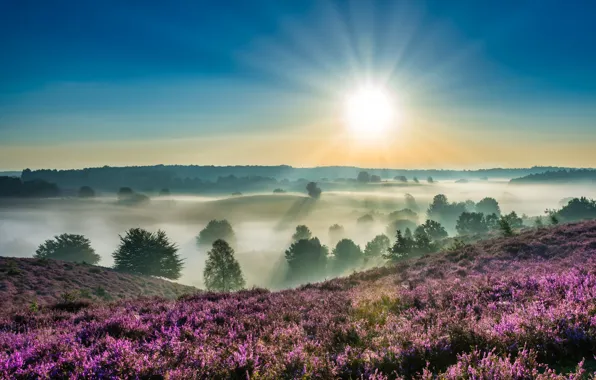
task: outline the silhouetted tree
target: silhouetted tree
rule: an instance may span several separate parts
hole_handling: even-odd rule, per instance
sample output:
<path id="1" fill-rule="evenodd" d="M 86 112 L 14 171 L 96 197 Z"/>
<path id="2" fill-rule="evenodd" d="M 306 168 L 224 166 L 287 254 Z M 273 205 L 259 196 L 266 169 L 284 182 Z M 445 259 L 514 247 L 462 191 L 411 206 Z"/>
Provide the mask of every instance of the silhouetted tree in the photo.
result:
<path id="1" fill-rule="evenodd" d="M 309 182 L 306 187 L 306 189 L 308 193 L 309 196 L 313 198 L 319 198 L 321 194 L 322 190 L 319 188 L 315 182 Z"/>
<path id="2" fill-rule="evenodd" d="M 310 239 L 312 236 L 312 234 L 309 228 L 305 225 L 298 225 L 296 228 L 295 232 L 292 236 L 292 240 L 295 241 L 306 239 Z"/>
<path id="3" fill-rule="evenodd" d="M 414 247 L 414 240 L 410 237 L 404 237 L 399 229 L 396 233 L 396 240 L 394 244 L 387 254 L 383 257 L 392 261 L 396 261 L 405 256 L 409 255 Z"/>
<path id="4" fill-rule="evenodd" d="M 539 217 L 536 217 L 534 223 L 535 227 L 539 229 L 544 227 L 543 218 L 541 216 L 537 216 Z"/>
<path id="5" fill-rule="evenodd" d="M 568 201 L 557 213 L 557 217 L 566 222 L 582 220 L 588 219 L 592 219 L 596 218 L 596 201 L 589 199 L 585 197 L 579 198 L 574 198 Z"/>
<path id="6" fill-rule="evenodd" d="M 419 181 L 417 177 L 413 177 L 413 182 L 415 183 L 419 183 Z"/>
<path id="7" fill-rule="evenodd" d="M 407 177 L 402 175 L 403 176 L 396 176 L 395 175 L 394 180 L 401 182 L 405 182 L 404 183 L 408 182 Z"/>
<path id="8" fill-rule="evenodd" d="M 381 257 L 382 255 L 387 254 L 389 249 L 391 245 L 390 240 L 386 235 L 382 234 L 374 237 L 371 241 L 366 244 L 364 252 L 365 259 L 368 260 Z"/>
<path id="9" fill-rule="evenodd" d="M 234 256 L 234 251 L 226 241 L 219 239 L 213 243 L 213 248 L 209 251 L 204 271 L 204 279 L 205 285 L 208 290 L 222 291 L 224 292 L 233 291 L 241 289 L 245 286 L 245 282 L 241 270 L 240 266 Z"/>
<path id="10" fill-rule="evenodd" d="M 362 183 L 366 183 L 370 182 L 370 175 L 369 173 L 365 171 L 360 171 L 357 177 L 357 181 Z"/>
<path id="11" fill-rule="evenodd" d="M 476 210 L 476 205 L 474 201 L 467 199 L 464 203 L 465 210 L 469 212 L 475 212 Z"/>
<path id="12" fill-rule="evenodd" d="M 136 193 L 129 187 L 121 187 L 118 191 L 117 195 L 119 200 L 129 199 Z"/>
<path id="13" fill-rule="evenodd" d="M 377 175 L 371 175 L 370 178 L 370 182 L 377 183 L 381 182 L 381 177 Z"/>
<path id="14" fill-rule="evenodd" d="M 423 226 L 418 226 L 414 233 L 414 251 L 418 253 L 428 253 L 436 251 L 437 245 L 433 243 L 431 238 Z"/>
<path id="15" fill-rule="evenodd" d="M 113 254 L 114 262 L 114 268 L 121 271 L 131 273 L 155 276 L 173 279 L 179 279 L 183 265 L 183 261 L 177 253 L 178 249 L 176 245 L 170 242 L 164 231 L 158 230 L 155 234 L 140 228 L 132 228 L 126 232 L 126 236 L 120 236 L 120 243 L 117 249 Z"/>
<path id="16" fill-rule="evenodd" d="M 433 183 L 435 182 L 431 176 L 430 175 L 427 179 L 428 184 L 429 183 Z"/>
<path id="17" fill-rule="evenodd" d="M 286 193 L 286 191 L 280 188 L 277 188 L 273 190 L 274 195 L 275 194 L 279 194 Z"/>
<path id="18" fill-rule="evenodd" d="M 338 224 L 335 224 L 329 227 L 329 236 L 331 244 L 335 245 L 338 241 L 344 238 L 345 232 L 344 227 Z"/>
<path id="19" fill-rule="evenodd" d="M 428 218 L 439 222 L 448 229 L 452 229 L 455 225 L 460 215 L 464 212 L 466 212 L 466 205 L 463 203 L 450 203 L 444 194 L 437 194 L 434 198 L 427 211 Z"/>
<path id="20" fill-rule="evenodd" d="M 48 240 L 41 244 L 36 251 L 35 257 L 41 259 L 51 259 L 82 263 L 83 262 L 90 264 L 97 264 L 101 259 L 100 255 L 96 254 L 90 243 L 90 240 L 82 235 L 70 234 L 65 233 Z"/>
<path id="21" fill-rule="evenodd" d="M 446 238 L 448 234 L 444 227 L 438 222 L 431 220 L 426 220 L 426 222 L 418 227 L 422 229 L 429 237 L 433 241 L 437 241 Z"/>
<path id="22" fill-rule="evenodd" d="M 351 239 L 341 239 L 337 244 L 333 251 L 335 268 L 338 273 L 342 273 L 347 269 L 356 267 L 361 265 L 363 258 L 363 254 L 359 246 L 354 243 Z"/>
<path id="23" fill-rule="evenodd" d="M 523 220 L 517 215 L 515 211 L 512 211 L 512 212 L 508 214 L 503 216 L 503 218 L 507 220 L 512 229 L 518 229 L 523 227 Z"/>
<path id="24" fill-rule="evenodd" d="M 486 197 L 479 201 L 476 205 L 476 212 L 482 213 L 486 215 L 496 214 L 497 216 L 501 215 L 500 207 L 498 203 L 494 198 Z"/>
<path id="25" fill-rule="evenodd" d="M 500 217 L 496 215 L 498 214 L 492 213 L 493 214 L 486 215 L 484 216 L 486 224 L 488 229 L 492 231 L 500 228 Z"/>
<path id="26" fill-rule="evenodd" d="M 483 213 L 465 212 L 460 215 L 457 221 L 456 230 L 460 235 L 475 234 L 482 234 L 488 232 L 488 227 L 485 219 Z"/>
<path id="27" fill-rule="evenodd" d="M 87 186 L 83 186 L 79 189 L 78 193 L 78 197 L 81 198 L 91 198 L 95 196 L 95 192 L 91 187 Z"/>
<path id="28" fill-rule="evenodd" d="M 236 243 L 236 239 L 234 231 L 231 225 L 227 220 L 223 219 L 224 220 L 211 220 L 203 230 L 201 230 L 199 234 L 196 238 L 197 247 L 202 248 L 206 246 L 211 246 L 216 241 L 220 239 L 224 240 L 233 247 Z"/>
<path id="29" fill-rule="evenodd" d="M 293 280 L 309 281 L 318 280 L 325 274 L 327 261 L 328 251 L 327 247 L 323 246 L 316 237 L 311 239 L 302 239 L 294 242 L 285 252 L 285 256 L 289 266 L 289 277 Z"/>

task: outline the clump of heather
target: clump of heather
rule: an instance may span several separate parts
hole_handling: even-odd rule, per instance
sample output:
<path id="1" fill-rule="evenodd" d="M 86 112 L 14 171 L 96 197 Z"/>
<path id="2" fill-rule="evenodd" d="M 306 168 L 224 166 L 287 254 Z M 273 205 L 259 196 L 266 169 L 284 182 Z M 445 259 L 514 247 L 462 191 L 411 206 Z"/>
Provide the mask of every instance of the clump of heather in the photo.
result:
<path id="1" fill-rule="evenodd" d="M 596 223 L 590 222 L 523 233 L 507 240 L 503 238 L 356 274 L 349 277 L 279 292 L 256 289 L 234 293 L 206 293 L 183 297 L 177 301 L 152 298 L 98 305 L 85 305 L 72 309 L 45 307 L 0 316 L 0 378 L 42 378 L 65 377 L 105 378 L 163 377 L 173 379 L 204 378 L 317 378 L 530 379 L 581 379 L 593 371 L 596 346 Z"/>

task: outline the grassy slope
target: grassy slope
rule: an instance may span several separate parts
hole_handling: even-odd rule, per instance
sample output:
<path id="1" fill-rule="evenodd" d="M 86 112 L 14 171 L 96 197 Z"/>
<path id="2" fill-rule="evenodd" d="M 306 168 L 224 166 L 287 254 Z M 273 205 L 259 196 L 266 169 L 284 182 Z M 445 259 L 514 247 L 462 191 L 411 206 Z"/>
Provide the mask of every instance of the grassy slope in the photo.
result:
<path id="1" fill-rule="evenodd" d="M 167 298 L 174 298 L 182 294 L 194 292 L 195 288 L 156 278 L 120 273 L 108 268 L 60 261 L 23 258 L 14 258 L 0 257 L 0 309 L 23 306 L 35 301 L 40 305 L 54 303 L 60 300 L 62 295 L 68 292 L 78 297 L 87 298 L 94 300 L 111 300 L 137 298 L 144 296 L 157 296 Z"/>

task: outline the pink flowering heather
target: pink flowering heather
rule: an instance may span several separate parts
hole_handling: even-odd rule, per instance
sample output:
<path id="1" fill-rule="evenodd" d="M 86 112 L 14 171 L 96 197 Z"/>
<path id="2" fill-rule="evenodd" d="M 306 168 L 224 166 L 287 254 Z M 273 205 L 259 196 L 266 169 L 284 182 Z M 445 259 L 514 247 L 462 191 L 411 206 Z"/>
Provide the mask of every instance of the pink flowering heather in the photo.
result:
<path id="1" fill-rule="evenodd" d="M 322 283 L 279 292 L 256 289 L 229 294 L 207 293 L 184 297 L 176 301 L 155 298 L 68 308 L 45 307 L 36 312 L 5 313 L 0 319 L 0 376 L 7 378 L 157 378 L 179 379 L 200 378 L 281 379 L 303 378 L 378 379 L 400 378 L 441 379 L 579 379 L 593 376 L 596 348 L 596 222 L 587 222 L 554 228 L 529 231 L 512 238 L 493 239 L 453 252 L 440 253 Z"/>

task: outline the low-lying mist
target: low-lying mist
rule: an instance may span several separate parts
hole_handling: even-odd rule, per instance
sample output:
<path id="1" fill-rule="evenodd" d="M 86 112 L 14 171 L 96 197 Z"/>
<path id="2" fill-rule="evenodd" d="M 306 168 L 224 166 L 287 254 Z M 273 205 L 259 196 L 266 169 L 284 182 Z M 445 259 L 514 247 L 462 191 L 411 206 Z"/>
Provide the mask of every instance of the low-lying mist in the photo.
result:
<path id="1" fill-rule="evenodd" d="M 211 219 L 227 219 L 232 225 L 236 235 L 236 256 L 240 264 L 248 286 L 275 288 L 283 287 L 287 266 L 284 253 L 291 243 L 291 238 L 297 224 L 305 224 L 321 242 L 333 248 L 328 228 L 335 223 L 345 228 L 345 236 L 353 240 L 362 247 L 377 234 L 386 233 L 392 240 L 394 233 L 388 234 L 386 217 L 390 213 L 406 207 L 405 194 L 410 193 L 417 202 L 420 222 L 424 222 L 426 210 L 434 195 L 444 193 L 450 201 L 462 202 L 469 199 L 476 202 L 485 197 L 494 197 L 499 203 L 503 213 L 512 211 L 530 216 L 543 215 L 546 208 L 559 208 L 561 199 L 581 196 L 596 197 L 596 189 L 588 185 L 510 185 L 505 181 L 486 181 L 473 183 L 442 182 L 433 184 L 394 186 L 370 186 L 370 191 L 324 191 L 320 199 L 313 199 L 298 193 L 274 194 L 268 193 L 213 197 L 185 195 L 153 198 L 150 203 L 140 206 L 119 206 L 114 198 L 103 197 L 92 199 L 0 199 L 0 256 L 32 257 L 39 244 L 56 235 L 67 233 L 83 234 L 90 239 L 93 247 L 102 258 L 99 266 L 113 266 L 112 254 L 119 242 L 119 235 L 133 227 L 139 227 L 152 231 L 163 229 L 170 239 L 178 245 L 180 254 L 185 260 L 185 267 L 179 282 L 203 288 L 203 271 L 207 250 L 197 248 L 196 237 Z M 370 213 L 374 220 L 369 223 L 357 223 L 358 218 Z"/>

